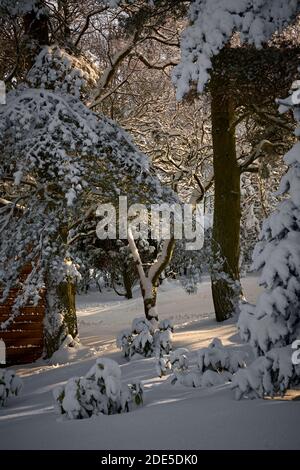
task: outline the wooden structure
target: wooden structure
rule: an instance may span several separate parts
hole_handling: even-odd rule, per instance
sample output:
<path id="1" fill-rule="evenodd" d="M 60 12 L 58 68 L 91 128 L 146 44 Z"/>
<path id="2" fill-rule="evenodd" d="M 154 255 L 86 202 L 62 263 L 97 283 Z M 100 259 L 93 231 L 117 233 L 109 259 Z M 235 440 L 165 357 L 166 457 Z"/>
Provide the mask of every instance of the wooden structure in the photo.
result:
<path id="1" fill-rule="evenodd" d="M 37 306 L 32 305 L 28 305 L 21 307 L 19 312 L 6 330 L 0 329 L 0 337 L 4 342 L 6 346 L 6 364 L 9 365 L 30 363 L 40 358 L 43 352 L 44 343 L 43 330 L 43 323 L 45 312 L 45 296 L 42 292 L 42 297 Z M 12 314 L 12 307 L 18 294 L 18 288 L 12 288 L 4 304 L 0 304 L 0 324 L 8 319 Z M 26 278 L 31 270 L 30 266 L 23 269 L 21 277 Z"/>

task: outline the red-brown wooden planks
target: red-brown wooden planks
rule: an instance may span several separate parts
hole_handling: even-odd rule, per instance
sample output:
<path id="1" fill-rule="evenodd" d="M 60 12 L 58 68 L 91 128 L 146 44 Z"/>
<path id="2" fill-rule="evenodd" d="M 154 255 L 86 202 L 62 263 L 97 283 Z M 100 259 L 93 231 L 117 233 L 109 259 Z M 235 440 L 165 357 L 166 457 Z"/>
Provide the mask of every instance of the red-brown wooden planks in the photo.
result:
<path id="1" fill-rule="evenodd" d="M 8 365 L 19 364 L 23 364 L 33 362 L 39 358 L 43 352 L 43 323 L 45 311 L 45 293 L 43 290 L 40 300 L 36 306 L 32 305 L 21 307 L 18 313 L 13 320 L 5 330 L 0 330 L 0 338 L 5 342 L 6 348 L 6 359 Z M 12 288 L 4 304 L 0 304 L 0 324 L 4 322 L 10 318 L 12 314 L 12 307 L 19 292 L 19 288 Z M 31 266 L 26 266 L 22 272 L 22 278 L 27 277 L 31 270 Z"/>

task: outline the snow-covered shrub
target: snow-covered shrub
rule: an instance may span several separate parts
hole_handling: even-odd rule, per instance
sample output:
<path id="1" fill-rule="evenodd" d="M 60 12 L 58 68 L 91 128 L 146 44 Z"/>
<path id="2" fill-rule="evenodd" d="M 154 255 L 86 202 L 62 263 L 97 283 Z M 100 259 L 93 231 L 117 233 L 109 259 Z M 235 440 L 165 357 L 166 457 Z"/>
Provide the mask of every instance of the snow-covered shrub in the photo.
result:
<path id="1" fill-rule="evenodd" d="M 166 374 L 168 369 L 171 369 L 172 372 L 170 380 L 173 385 L 177 383 L 190 387 L 201 387 L 201 375 L 197 369 L 196 364 L 191 361 L 190 356 L 189 350 L 182 348 L 178 348 L 170 353 L 170 355 L 164 358 L 161 358 L 159 362 L 157 362 L 156 366 L 157 372 L 160 377 Z"/>
<path id="2" fill-rule="evenodd" d="M 172 257 L 168 266 L 165 272 L 166 276 L 179 280 L 183 288 L 188 294 L 192 295 L 197 293 L 198 285 L 201 281 L 202 274 L 208 270 L 207 261 L 210 254 L 210 248 L 207 244 L 208 234 L 205 226 L 205 235 L 204 233 L 205 245 L 201 250 L 186 250 L 186 244 L 189 241 L 184 238 L 181 240 L 176 240 L 176 243 Z"/>
<path id="3" fill-rule="evenodd" d="M 207 348 L 201 349 L 198 353 L 198 367 L 201 373 L 203 373 L 208 370 L 216 371 L 217 373 L 228 372 L 232 374 L 236 373 L 239 369 L 245 367 L 245 363 L 246 355 L 241 351 L 237 350 L 233 348 L 224 347 L 220 339 L 216 337 Z"/>
<path id="4" fill-rule="evenodd" d="M 125 358 L 130 358 L 135 354 L 140 354 L 146 357 L 152 356 L 153 350 L 154 332 L 155 330 L 154 325 L 145 318 L 141 318 L 136 318 L 133 320 L 131 330 L 124 330 L 118 335 L 117 340 L 117 347 L 121 349 Z"/>
<path id="5" fill-rule="evenodd" d="M 53 393 L 57 412 L 64 415 L 69 419 L 81 419 L 102 413 L 108 415 L 122 413 L 131 411 L 136 406 L 143 404 L 143 390 L 140 383 L 126 385 L 122 385 L 121 380 L 121 370 L 119 366 L 115 361 L 105 358 L 99 358 L 96 363 L 84 377 L 76 377 L 72 378 L 63 386 L 56 388 Z"/>
<path id="6" fill-rule="evenodd" d="M 6 400 L 13 395 L 17 396 L 22 388 L 22 381 L 16 374 L 13 370 L 0 369 L 0 407 L 5 405 Z"/>
<path id="7" fill-rule="evenodd" d="M 155 369 L 157 374 L 160 378 L 168 374 L 166 373 L 171 369 L 171 365 L 168 357 L 158 356 L 156 359 Z"/>
<path id="8" fill-rule="evenodd" d="M 259 358 L 249 368 L 246 372 L 240 374 L 236 377 L 235 388 L 238 397 L 254 395 L 259 396 L 281 394 L 287 389 L 300 383 L 299 367 L 292 362 L 292 353 L 291 346 L 294 341 L 300 338 L 300 144 L 298 141 L 284 158 L 285 163 L 290 167 L 282 179 L 278 194 L 290 196 L 279 204 L 277 210 L 264 222 L 259 241 L 254 251 L 253 269 L 261 272 L 260 283 L 264 288 L 255 305 L 246 303 L 242 304 L 238 326 L 242 339 L 250 344 Z M 296 136 L 300 137 L 300 83 L 298 80 L 293 86 L 293 91 L 290 97 L 282 102 L 281 112 L 292 108 L 297 123 Z"/>
<path id="9" fill-rule="evenodd" d="M 188 266 L 186 267 L 186 271 L 185 276 L 181 277 L 181 282 L 183 287 L 188 294 L 197 294 L 197 285 L 200 281 L 201 279 L 199 271 L 199 268 L 194 265 L 192 261 L 190 258 Z"/>
<path id="10" fill-rule="evenodd" d="M 117 347 L 121 350 L 125 358 L 130 358 L 131 347 L 132 343 L 131 338 L 132 340 L 132 331 L 129 329 L 125 330 L 122 330 L 117 337 L 116 342 Z"/>
<path id="11" fill-rule="evenodd" d="M 161 355 L 165 354 L 169 354 L 172 349 L 172 345 L 174 326 L 173 324 L 170 320 L 166 319 L 159 322 L 158 328 L 155 332 L 154 337 L 154 345 L 155 343 L 156 351 Z"/>
<path id="12" fill-rule="evenodd" d="M 125 330 L 120 333 L 117 338 L 117 347 L 122 350 L 124 357 L 129 359 L 136 355 L 141 355 L 145 357 L 150 357 L 154 355 L 161 357 L 165 354 L 169 354 L 172 348 L 172 339 L 173 325 L 171 321 L 167 320 L 161 321 L 157 326 L 153 323 L 149 321 L 144 317 L 140 317 L 133 320 L 131 330 Z"/>
<path id="13" fill-rule="evenodd" d="M 182 371 L 187 370 L 188 368 L 189 363 L 188 356 L 189 351 L 187 349 L 183 348 L 179 348 L 174 351 L 170 353 L 170 363 L 173 370 L 176 369 Z"/>
<path id="14" fill-rule="evenodd" d="M 204 387 L 210 387 L 220 385 L 222 385 L 226 383 L 231 382 L 232 378 L 232 373 L 231 375 L 228 371 L 224 371 L 220 373 L 213 370 L 206 370 L 202 376 L 201 379 L 201 386 Z"/>
<path id="15" fill-rule="evenodd" d="M 186 348 L 179 348 L 170 352 L 169 356 L 162 356 L 157 358 L 156 366 L 156 370 L 159 377 L 165 376 L 170 369 L 172 370 L 175 375 L 176 372 L 181 373 L 188 369 L 188 358 L 187 356 L 189 352 Z"/>
<path id="16" fill-rule="evenodd" d="M 289 387 L 291 383 L 299 384 L 300 370 L 300 365 L 294 365 L 291 359 L 293 350 L 288 345 L 286 347 L 274 348 L 265 355 L 257 358 L 251 363 L 249 367 L 239 371 L 234 377 L 232 383 L 232 387 L 235 392 L 236 399 L 247 398 L 262 398 L 266 396 L 284 395 L 285 392 Z"/>
<path id="17" fill-rule="evenodd" d="M 168 369 L 172 369 L 171 383 L 174 384 L 177 382 L 186 386 L 193 387 L 206 387 L 223 384 L 231 381 L 235 373 L 245 366 L 245 360 L 246 354 L 233 348 L 223 346 L 220 339 L 215 338 L 208 347 L 199 350 L 196 357 L 193 361 L 187 349 L 180 348 L 171 353 L 169 358 L 163 358 L 164 362 L 162 360 L 157 365 L 157 370 L 160 376 L 166 375 Z"/>
<path id="18" fill-rule="evenodd" d="M 195 366 L 193 369 L 193 364 L 189 357 L 189 351 L 184 348 L 179 348 L 173 352 L 170 356 L 170 366 L 173 374 L 171 378 L 171 382 L 173 385 L 177 382 L 188 387 L 201 387 L 201 375 Z"/>

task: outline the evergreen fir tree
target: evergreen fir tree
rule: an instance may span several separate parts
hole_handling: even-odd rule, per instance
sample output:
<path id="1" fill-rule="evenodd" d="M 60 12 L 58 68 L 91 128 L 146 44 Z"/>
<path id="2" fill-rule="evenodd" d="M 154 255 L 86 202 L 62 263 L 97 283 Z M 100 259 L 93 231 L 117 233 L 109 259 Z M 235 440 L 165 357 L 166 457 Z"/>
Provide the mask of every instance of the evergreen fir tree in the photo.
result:
<path id="1" fill-rule="evenodd" d="M 236 378 L 234 385 L 237 389 L 238 396 L 250 394 L 260 395 L 282 393 L 287 389 L 300 383 L 300 366 L 292 363 L 292 346 L 295 340 L 300 339 L 300 142 L 298 141 L 283 159 L 289 168 L 282 180 L 278 194 L 288 196 L 279 205 L 276 211 L 264 222 L 259 241 L 254 251 L 254 258 L 253 269 L 261 271 L 260 283 L 264 288 L 255 306 L 247 303 L 243 305 L 238 325 L 242 338 L 253 347 L 258 358 L 253 362 L 248 370 L 240 371 Z M 292 93 L 288 99 L 281 101 L 281 112 L 292 109 L 298 125 L 295 134 L 299 139 L 300 133 L 300 81 L 294 83 Z"/>

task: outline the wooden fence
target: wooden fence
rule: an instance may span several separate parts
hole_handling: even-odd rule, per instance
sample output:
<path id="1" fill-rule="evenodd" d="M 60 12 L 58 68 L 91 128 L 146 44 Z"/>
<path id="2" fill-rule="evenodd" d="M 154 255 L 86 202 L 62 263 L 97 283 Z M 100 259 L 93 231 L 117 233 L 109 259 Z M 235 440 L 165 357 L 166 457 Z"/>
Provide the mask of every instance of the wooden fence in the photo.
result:
<path id="1" fill-rule="evenodd" d="M 40 358 L 43 352 L 43 323 L 45 312 L 45 294 L 43 291 L 38 305 L 27 305 L 21 308 L 19 312 L 7 329 L 3 330 L 0 329 L 0 337 L 4 342 L 6 346 L 6 365 L 23 364 L 32 362 Z M 17 288 L 12 288 L 10 292 L 5 304 L 0 304 L 0 324 L 8 319 L 12 314 L 12 307 L 19 292 Z M 28 275 L 30 271 L 25 268 L 22 273 L 23 276 Z"/>

